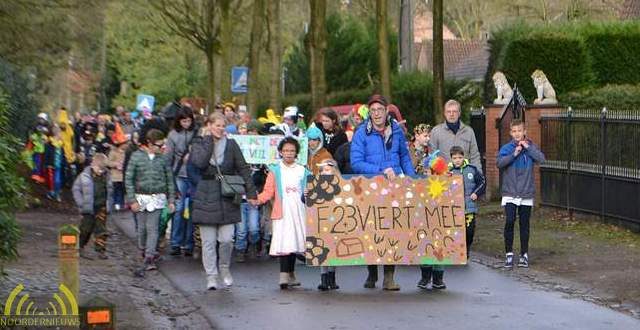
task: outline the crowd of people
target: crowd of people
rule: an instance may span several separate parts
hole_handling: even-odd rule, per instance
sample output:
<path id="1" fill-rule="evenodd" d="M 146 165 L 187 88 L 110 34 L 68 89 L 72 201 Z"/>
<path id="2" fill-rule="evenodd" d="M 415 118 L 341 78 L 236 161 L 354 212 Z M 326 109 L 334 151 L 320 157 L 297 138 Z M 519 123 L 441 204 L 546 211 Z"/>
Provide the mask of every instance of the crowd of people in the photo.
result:
<path id="1" fill-rule="evenodd" d="M 372 95 L 366 104 L 356 104 L 344 118 L 330 107 L 318 110 L 307 124 L 295 106 L 287 107 L 280 118 L 271 108 L 263 118 L 255 118 L 232 102 L 217 105 L 207 117 L 183 103 L 174 115 L 157 115 L 150 109 L 130 112 L 118 106 L 114 115 L 77 113 L 72 119 L 65 108 L 57 110 L 54 121 L 45 113 L 39 114 L 37 124 L 28 140 L 24 158 L 32 169 L 32 179 L 48 187 L 47 198 L 61 202 L 61 188 L 72 187 L 73 197 L 82 216 L 80 224 L 80 255 L 84 258 L 95 258 L 86 246 L 94 235 L 94 249 L 98 258 L 107 259 L 107 214 L 114 212 L 132 212 L 135 223 L 141 263 L 134 275 L 141 276 L 156 269 L 165 245 L 169 255 L 191 257 L 198 246 L 206 276 L 206 287 L 212 290 L 233 284 L 230 264 L 268 255 L 280 259 L 279 286 L 284 289 L 301 285 L 295 275 L 296 260 L 305 258 L 306 181 L 310 175 L 382 175 L 389 179 L 400 176 L 459 174 L 463 176 L 467 231 L 467 256 L 473 242 L 478 200 L 485 191 L 485 183 L 474 130 L 460 121 L 461 104 L 452 99 L 445 104 L 444 122 L 433 127 L 425 123 L 416 125 L 410 133 L 394 117 L 384 96 Z M 504 232 L 506 256 L 505 267 L 513 267 L 513 233 L 515 218 L 519 215 L 521 247 L 518 267 L 528 267 L 529 218 L 535 192 L 532 163 L 545 161 L 542 153 L 526 136 L 524 123 L 515 119 L 511 125 L 512 141 L 501 148 L 497 163 L 504 173 L 502 184 L 503 203 L 507 219 Z M 283 135 L 277 148 L 280 160 L 273 165 L 247 164 L 238 143 L 228 135 Z M 420 266 L 419 288 L 445 289 L 443 266 Z M 318 289 L 324 291 L 338 289 L 335 267 L 321 267 Z M 394 279 L 395 265 L 384 265 L 382 287 L 386 290 L 400 290 Z M 369 264 L 364 287 L 375 288 L 378 281 L 378 266 Z M 301 151 L 300 137 L 307 137 L 308 151 L 306 166 L 296 162 Z M 168 228 L 170 239 L 164 243 Z"/>

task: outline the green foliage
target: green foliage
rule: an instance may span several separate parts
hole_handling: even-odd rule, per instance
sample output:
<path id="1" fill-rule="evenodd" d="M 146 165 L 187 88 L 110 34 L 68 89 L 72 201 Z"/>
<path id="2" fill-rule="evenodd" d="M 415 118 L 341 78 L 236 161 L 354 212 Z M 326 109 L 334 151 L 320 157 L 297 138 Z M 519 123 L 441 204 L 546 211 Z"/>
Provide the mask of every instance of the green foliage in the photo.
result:
<path id="1" fill-rule="evenodd" d="M 20 237 L 20 232 L 15 220 L 15 211 L 24 205 L 23 193 L 26 188 L 25 183 L 18 173 L 17 169 L 17 165 L 21 163 L 20 158 L 20 153 L 18 149 L 20 145 L 19 140 L 9 133 L 7 128 L 13 124 L 8 117 L 10 110 L 10 105 L 5 95 L 4 91 L 0 87 L 0 174 L 0 214 L 0 274 L 2 270 L 2 263 L 17 258 L 17 244 Z"/>
<path id="2" fill-rule="evenodd" d="M 596 25 L 590 25 L 586 27 L 581 32 L 584 36 L 586 46 L 593 61 L 592 67 L 599 85 L 606 84 L 635 84 L 640 83 L 640 44 L 640 24 L 636 23 L 617 23 L 619 24 Z"/>
<path id="3" fill-rule="evenodd" d="M 133 88 L 125 95 L 119 95 L 112 102 L 133 108 L 137 93 L 146 93 L 156 96 L 156 104 L 160 106 L 182 96 L 203 95 L 206 87 L 206 69 L 203 56 L 191 44 L 177 36 L 165 33 L 152 19 L 162 20 L 158 17 L 149 14 L 151 9 L 145 2 L 137 1 L 114 1 L 108 6 L 106 18 L 107 38 L 110 66 L 117 71 L 118 79 L 129 82 Z"/>
<path id="4" fill-rule="evenodd" d="M 530 102 L 534 99 L 536 94 L 530 76 L 535 69 L 542 69 L 552 83 L 560 101 L 565 104 L 565 97 L 571 92 L 611 84 L 640 84 L 640 47 L 640 23 L 635 21 L 630 22 L 577 23 L 549 26 L 535 26 L 522 23 L 513 24 L 494 32 L 490 41 L 491 51 L 490 62 L 485 81 L 485 102 L 491 102 L 495 94 L 491 78 L 495 71 L 503 71 L 511 83 L 517 83 L 526 99 Z"/>
<path id="5" fill-rule="evenodd" d="M 611 109 L 636 109 L 640 108 L 640 85 L 605 85 L 605 86 L 577 91 L 566 94 L 562 99 L 562 103 L 575 109 L 600 109 L 604 107 Z"/>
<path id="6" fill-rule="evenodd" d="M 14 66 L 0 58 L 0 90 L 6 91 L 7 97 L 4 101 L 4 108 L 0 111 L 4 117 L 12 125 L 5 125 L 1 127 L 8 133 L 21 138 L 26 138 L 30 129 L 34 124 L 36 116 L 39 111 L 39 106 L 34 97 L 34 85 L 32 79 L 22 72 L 21 72 Z"/>
<path id="7" fill-rule="evenodd" d="M 375 25 L 375 21 L 364 22 L 359 18 L 349 15 L 332 14 L 327 17 L 326 25 L 327 29 L 327 47 L 325 61 L 326 79 L 329 92 L 368 88 L 378 80 L 379 73 L 377 39 Z M 308 52 L 305 46 L 305 38 L 304 34 L 288 53 L 284 65 L 287 69 L 286 84 L 287 92 L 293 94 L 310 92 L 310 64 Z M 398 60 L 398 55 L 396 51 L 390 51 L 390 68 L 394 73 Z M 390 49 L 397 49 L 397 34 L 389 30 L 389 39 Z"/>

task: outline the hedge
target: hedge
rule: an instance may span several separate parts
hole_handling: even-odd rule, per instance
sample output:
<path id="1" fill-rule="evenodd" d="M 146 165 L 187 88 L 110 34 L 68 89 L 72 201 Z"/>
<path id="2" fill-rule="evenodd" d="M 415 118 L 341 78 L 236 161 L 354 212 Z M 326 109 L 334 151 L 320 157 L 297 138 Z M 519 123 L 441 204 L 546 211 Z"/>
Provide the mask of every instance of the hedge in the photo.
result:
<path id="1" fill-rule="evenodd" d="M 602 86 L 606 84 L 640 84 L 640 43 L 640 22 L 632 21 L 628 22 L 584 23 L 575 23 L 553 26 L 534 26 L 522 23 L 517 23 L 495 31 L 490 41 L 490 61 L 485 80 L 484 102 L 491 103 L 496 94 L 491 77 L 497 71 L 503 71 L 511 84 L 516 83 L 520 88 L 528 102 L 532 102 L 536 95 L 530 76 L 535 69 L 543 70 L 554 87 L 560 102 L 564 103 L 564 97 L 569 92 Z"/>
<path id="2" fill-rule="evenodd" d="M 615 110 L 640 109 L 640 85 L 606 85 L 602 87 L 583 90 L 569 93 L 563 96 L 561 103 L 565 105 L 570 106 L 575 109 L 600 109 L 604 107 Z"/>

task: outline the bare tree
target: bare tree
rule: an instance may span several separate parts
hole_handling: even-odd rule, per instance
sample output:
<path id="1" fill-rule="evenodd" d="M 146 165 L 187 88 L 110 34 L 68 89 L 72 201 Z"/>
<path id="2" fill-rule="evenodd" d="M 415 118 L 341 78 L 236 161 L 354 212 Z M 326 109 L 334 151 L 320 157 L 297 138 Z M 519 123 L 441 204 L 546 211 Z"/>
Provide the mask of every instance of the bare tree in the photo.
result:
<path id="1" fill-rule="evenodd" d="M 442 121 L 443 116 L 444 94 L 444 67 L 443 34 L 443 0 L 433 0 L 432 8 L 433 16 L 433 103 L 434 118 L 438 122 Z"/>
<path id="2" fill-rule="evenodd" d="M 260 59 L 260 53 L 262 34 L 264 23 L 264 0 L 255 0 L 253 5 L 252 24 L 249 49 L 249 72 L 248 83 L 247 106 L 251 115 L 255 118 L 257 114 L 257 102 Z"/>
<path id="3" fill-rule="evenodd" d="M 216 54 L 220 54 L 221 49 L 220 34 L 221 8 L 228 7 L 231 0 L 160 0 L 149 3 L 158 10 L 162 19 L 170 31 L 186 39 L 205 54 L 207 61 L 207 69 L 208 81 L 207 96 L 210 107 L 216 100 L 216 95 L 219 95 L 219 86 L 216 86 L 215 79 L 215 58 Z"/>
<path id="4" fill-rule="evenodd" d="M 414 36 L 413 32 L 414 26 L 413 22 L 414 14 L 414 5 L 413 0 L 401 0 L 400 29 L 400 45 L 399 49 L 400 53 L 400 58 L 401 70 L 407 72 L 412 71 L 413 67 L 413 54 Z"/>
<path id="5" fill-rule="evenodd" d="M 376 22 L 377 30 L 378 52 L 379 61 L 380 81 L 381 92 L 390 103 L 391 101 L 390 70 L 389 55 L 389 42 L 387 30 L 387 0 L 376 0 Z"/>
<path id="6" fill-rule="evenodd" d="M 310 0 L 310 30 L 307 36 L 307 40 L 310 57 L 311 95 L 312 111 L 316 111 L 326 105 L 326 91 L 327 90 L 325 73 L 325 57 L 327 45 L 326 17 L 326 11 L 327 5 L 326 0 Z"/>
<path id="7" fill-rule="evenodd" d="M 271 60 L 270 107 L 279 113 L 282 109 L 281 100 L 282 91 L 281 86 L 281 72 L 282 68 L 281 59 L 281 34 L 280 9 L 280 0 L 273 0 L 269 1 L 267 18 L 269 23 L 269 41 Z"/>

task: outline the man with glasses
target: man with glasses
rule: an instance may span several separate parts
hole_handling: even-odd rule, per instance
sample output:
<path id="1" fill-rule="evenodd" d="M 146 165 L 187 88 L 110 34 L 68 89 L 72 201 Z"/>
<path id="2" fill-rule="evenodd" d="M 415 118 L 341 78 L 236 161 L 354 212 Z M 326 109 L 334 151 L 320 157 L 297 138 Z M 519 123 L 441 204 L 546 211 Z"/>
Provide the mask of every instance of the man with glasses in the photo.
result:
<path id="1" fill-rule="evenodd" d="M 159 235 L 159 219 L 162 211 L 166 206 L 171 214 L 175 209 L 175 196 L 172 169 L 161 152 L 164 145 L 164 133 L 156 129 L 150 129 L 146 135 L 146 143 L 131 155 L 126 171 L 125 180 L 127 199 L 132 211 L 137 215 L 137 224 L 138 247 L 141 251 L 144 261 L 144 267 L 136 272 L 137 276 L 144 277 L 144 272 L 157 269 L 156 263 L 157 257 L 156 249 Z"/>
<path id="2" fill-rule="evenodd" d="M 378 175 L 383 174 L 390 180 L 401 174 L 414 176 L 415 174 L 406 139 L 403 131 L 399 124 L 388 115 L 387 102 L 383 96 L 374 95 L 368 100 L 369 118 L 357 128 L 352 140 L 350 153 L 352 170 L 356 174 L 371 174 Z M 395 283 L 393 278 L 395 269 L 395 265 L 384 265 L 384 272 L 383 289 L 396 291 L 400 289 L 399 285 Z M 368 265 L 368 278 L 364 284 L 364 288 L 374 288 L 378 279 L 377 265 Z"/>
<path id="3" fill-rule="evenodd" d="M 447 162 L 451 162 L 449 152 L 453 146 L 458 146 L 463 149 L 464 155 L 468 155 L 470 163 L 482 172 L 481 158 L 477 144 L 473 128 L 462 123 L 460 119 L 461 113 L 461 106 L 459 102 L 453 99 L 446 102 L 444 106 L 444 112 L 445 122 L 438 125 L 433 128 L 430 141 L 435 150 L 441 150 L 440 156 L 444 157 Z"/>

